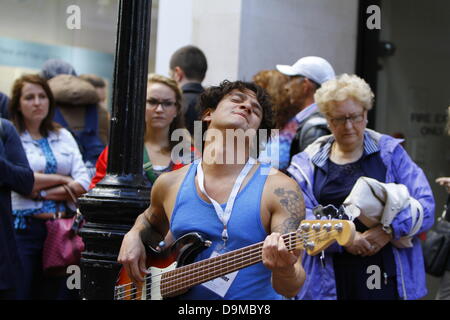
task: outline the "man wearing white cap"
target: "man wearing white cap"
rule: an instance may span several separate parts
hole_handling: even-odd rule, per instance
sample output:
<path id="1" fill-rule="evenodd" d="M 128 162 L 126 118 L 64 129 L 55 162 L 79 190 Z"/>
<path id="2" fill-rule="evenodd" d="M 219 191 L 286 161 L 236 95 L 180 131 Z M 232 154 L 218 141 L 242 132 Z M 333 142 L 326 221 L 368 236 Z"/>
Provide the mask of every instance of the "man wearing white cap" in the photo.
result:
<path id="1" fill-rule="evenodd" d="M 279 143 L 279 170 L 285 170 L 289 165 L 290 159 L 297 153 L 302 151 L 311 143 L 319 137 L 330 133 L 327 127 L 325 118 L 319 112 L 314 100 L 314 92 L 325 82 L 336 77 L 333 67 L 325 59 L 314 56 L 300 58 L 294 65 L 277 65 L 276 68 L 282 73 L 291 77 L 291 80 L 285 86 L 292 107 L 298 108 L 299 113 L 291 120 L 287 124 L 280 132 Z"/>

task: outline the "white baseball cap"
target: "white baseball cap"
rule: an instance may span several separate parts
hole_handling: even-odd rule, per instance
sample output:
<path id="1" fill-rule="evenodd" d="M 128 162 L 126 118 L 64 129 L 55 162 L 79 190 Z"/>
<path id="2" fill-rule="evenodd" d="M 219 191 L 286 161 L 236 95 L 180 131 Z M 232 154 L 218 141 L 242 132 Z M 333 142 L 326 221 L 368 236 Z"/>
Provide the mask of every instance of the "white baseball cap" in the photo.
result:
<path id="1" fill-rule="evenodd" d="M 284 74 L 289 76 L 293 76 L 300 75 L 312 80 L 320 85 L 327 81 L 335 78 L 335 73 L 333 68 L 329 62 L 324 59 L 320 57 L 314 56 L 308 56 L 300 59 L 292 66 L 288 65 L 276 65 L 277 70 Z"/>

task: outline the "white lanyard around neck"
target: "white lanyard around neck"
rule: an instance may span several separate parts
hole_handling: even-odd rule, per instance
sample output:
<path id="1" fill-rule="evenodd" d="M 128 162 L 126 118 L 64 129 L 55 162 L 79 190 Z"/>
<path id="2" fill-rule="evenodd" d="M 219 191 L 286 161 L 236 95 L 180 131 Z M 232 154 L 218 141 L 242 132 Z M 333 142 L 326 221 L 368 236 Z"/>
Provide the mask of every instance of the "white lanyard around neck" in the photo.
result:
<path id="1" fill-rule="evenodd" d="M 257 161 L 250 156 L 246 164 L 239 174 L 234 184 L 226 204 L 225 210 L 223 210 L 219 203 L 210 197 L 207 193 L 204 187 L 204 173 L 201 165 L 202 161 L 200 160 L 197 167 L 198 183 L 201 192 L 210 200 L 214 207 L 216 212 L 219 219 L 222 223 L 224 228 L 222 234 L 222 238 L 225 244 L 228 238 L 227 225 L 230 218 L 236 197 L 239 190 L 243 182 L 243 181 L 250 171 L 252 167 Z"/>

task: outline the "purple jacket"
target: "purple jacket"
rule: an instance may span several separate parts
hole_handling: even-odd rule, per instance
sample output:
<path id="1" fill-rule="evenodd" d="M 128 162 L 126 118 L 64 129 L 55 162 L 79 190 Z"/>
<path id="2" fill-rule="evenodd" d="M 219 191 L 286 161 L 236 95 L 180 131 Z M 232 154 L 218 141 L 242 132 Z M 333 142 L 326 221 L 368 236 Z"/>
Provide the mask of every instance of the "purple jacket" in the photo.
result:
<path id="1" fill-rule="evenodd" d="M 434 210 L 435 204 L 431 188 L 423 171 L 415 164 L 401 145 L 401 140 L 366 129 L 366 140 L 368 136 L 379 146 L 381 158 L 386 167 L 386 183 L 396 183 L 403 184 L 408 188 L 409 194 L 420 202 L 424 210 L 424 218 L 423 223 L 417 234 L 430 229 L 434 223 Z M 405 300 L 419 299 L 427 294 L 424 263 L 420 239 L 413 237 L 413 248 L 398 249 L 393 246 L 396 268 L 398 295 Z M 314 256 L 304 255 L 303 264 L 307 276 L 303 287 L 297 296 L 298 299 L 315 300 L 337 300 L 332 254 L 343 249 L 339 245 L 335 244 L 325 251 L 325 264 L 323 268 L 320 259 L 320 255 Z M 313 193 L 314 173 L 314 166 L 310 160 L 333 136 L 325 136 L 318 139 L 303 152 L 294 156 L 288 171 L 299 184 L 304 194 L 306 213 L 306 219 L 315 219 L 312 210 L 318 203 Z M 393 230 L 394 240 L 407 235 L 411 228 L 412 221 L 410 207 L 397 214 L 391 225 Z"/>

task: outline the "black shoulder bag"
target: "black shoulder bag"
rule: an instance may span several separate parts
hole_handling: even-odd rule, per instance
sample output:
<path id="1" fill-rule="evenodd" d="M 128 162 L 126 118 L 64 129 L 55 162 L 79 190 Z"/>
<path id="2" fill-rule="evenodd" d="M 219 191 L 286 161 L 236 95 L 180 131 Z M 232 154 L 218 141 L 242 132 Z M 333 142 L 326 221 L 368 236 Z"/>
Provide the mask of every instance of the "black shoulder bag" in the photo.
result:
<path id="1" fill-rule="evenodd" d="M 447 268 L 450 249 L 450 223 L 446 218 L 446 213 L 450 208 L 446 208 L 441 217 L 436 222 L 432 229 L 430 229 L 427 233 L 426 239 L 423 244 L 423 250 L 426 272 L 432 276 L 439 277 L 443 275 Z M 449 217 L 447 212 L 447 218 Z"/>

